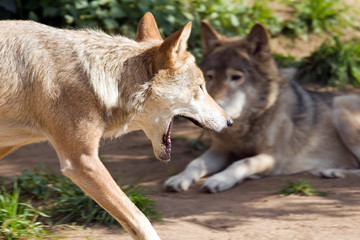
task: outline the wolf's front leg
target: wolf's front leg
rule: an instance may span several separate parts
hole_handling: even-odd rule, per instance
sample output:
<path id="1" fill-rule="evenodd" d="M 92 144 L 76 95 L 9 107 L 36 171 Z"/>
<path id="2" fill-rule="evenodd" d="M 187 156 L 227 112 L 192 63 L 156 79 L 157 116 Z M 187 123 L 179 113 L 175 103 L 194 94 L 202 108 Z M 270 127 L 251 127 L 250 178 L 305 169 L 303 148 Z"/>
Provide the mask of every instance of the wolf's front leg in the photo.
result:
<path id="1" fill-rule="evenodd" d="M 273 168 L 275 164 L 275 160 L 273 156 L 268 154 L 259 154 L 259 155 L 241 160 L 235 162 L 223 171 L 214 175 L 209 178 L 204 182 L 203 187 L 212 193 L 220 192 L 232 188 L 236 184 L 240 182 L 244 179 L 253 175 L 264 172 L 269 171 Z"/>
<path id="2" fill-rule="evenodd" d="M 167 190 L 174 191 L 186 191 L 194 182 L 198 181 L 201 177 L 218 172 L 224 168 L 229 164 L 229 154 L 215 147 L 212 147 L 199 157 L 189 163 L 184 171 L 174 176 L 169 178 L 164 184 Z"/>
<path id="3" fill-rule="evenodd" d="M 116 183 L 98 157 L 94 156 L 88 156 L 82 155 L 80 162 L 88 162 L 82 167 L 71 167 L 71 170 L 63 170 L 64 175 L 68 177 L 107 211 L 121 224 L 134 239 L 139 240 L 160 240 L 156 232 L 149 221 L 144 215 L 129 199 Z"/>
<path id="4" fill-rule="evenodd" d="M 65 140 L 52 138 L 52 142 L 59 156 L 60 160 L 62 173 L 68 177 L 116 219 L 135 240 L 160 240 L 156 232 L 149 221 L 145 216 L 129 199 L 124 192 L 120 189 L 98 157 L 98 147 L 101 133 L 96 134 L 96 130 L 93 129 L 82 135 L 75 133 L 75 136 L 81 136 L 81 138 L 74 138 Z"/>

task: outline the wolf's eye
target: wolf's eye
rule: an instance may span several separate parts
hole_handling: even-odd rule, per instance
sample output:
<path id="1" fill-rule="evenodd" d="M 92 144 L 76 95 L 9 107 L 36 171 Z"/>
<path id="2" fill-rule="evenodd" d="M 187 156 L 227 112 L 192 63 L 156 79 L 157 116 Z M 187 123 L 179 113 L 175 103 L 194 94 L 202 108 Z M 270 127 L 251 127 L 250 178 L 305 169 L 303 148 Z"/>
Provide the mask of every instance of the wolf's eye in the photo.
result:
<path id="1" fill-rule="evenodd" d="M 213 80 L 213 76 L 214 74 L 213 70 L 209 70 L 211 71 L 207 71 L 205 75 L 207 80 Z"/>
<path id="2" fill-rule="evenodd" d="M 201 84 L 200 87 L 203 92 L 204 90 L 204 84 Z"/>
<path id="3" fill-rule="evenodd" d="M 234 81 L 241 80 L 243 76 L 239 74 L 239 76 L 237 73 L 236 75 L 232 75 L 231 77 L 231 81 Z"/>
<path id="4" fill-rule="evenodd" d="M 245 79 L 245 75 L 244 74 L 242 71 L 230 68 L 226 70 L 227 79 L 232 82 L 236 83 L 237 84 L 241 84 L 243 83 Z"/>

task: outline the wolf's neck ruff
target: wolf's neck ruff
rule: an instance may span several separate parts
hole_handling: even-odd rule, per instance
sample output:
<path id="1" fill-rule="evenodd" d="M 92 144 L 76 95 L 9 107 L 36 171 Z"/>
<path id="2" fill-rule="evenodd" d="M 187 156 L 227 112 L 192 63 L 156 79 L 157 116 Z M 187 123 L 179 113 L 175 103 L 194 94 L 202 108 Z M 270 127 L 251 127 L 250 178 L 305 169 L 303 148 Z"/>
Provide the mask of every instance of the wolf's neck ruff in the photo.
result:
<path id="1" fill-rule="evenodd" d="M 91 31 L 87 31 L 88 36 L 86 41 L 78 41 L 74 50 L 82 59 L 80 63 L 83 65 L 90 83 L 94 91 L 102 104 L 108 111 L 114 108 L 119 108 L 127 112 L 141 108 L 142 103 L 145 99 L 151 84 L 153 72 L 147 69 L 153 53 L 155 45 L 144 43 L 140 44 L 130 39 L 120 36 L 110 36 L 101 32 Z M 129 94 L 136 91 L 136 96 Z M 120 99 L 127 99 L 126 104 Z"/>

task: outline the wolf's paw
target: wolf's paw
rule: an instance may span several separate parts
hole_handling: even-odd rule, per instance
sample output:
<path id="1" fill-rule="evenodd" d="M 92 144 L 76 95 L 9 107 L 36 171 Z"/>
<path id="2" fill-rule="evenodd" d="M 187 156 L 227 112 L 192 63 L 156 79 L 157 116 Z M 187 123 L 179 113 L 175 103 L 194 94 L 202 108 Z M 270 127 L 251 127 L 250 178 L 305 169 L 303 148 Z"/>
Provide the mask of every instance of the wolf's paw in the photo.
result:
<path id="1" fill-rule="evenodd" d="M 174 192 L 185 191 L 189 189 L 189 188 L 196 180 L 194 177 L 189 174 L 183 172 L 179 174 L 178 174 L 167 179 L 164 185 L 167 191 L 176 191 Z"/>
<path id="2" fill-rule="evenodd" d="M 211 193 L 214 193 L 223 191 L 227 190 L 231 188 L 237 183 L 240 182 L 230 177 L 225 175 L 221 173 L 217 173 L 219 174 L 214 175 L 206 180 L 203 184 L 202 187 L 203 188 L 207 191 Z"/>
<path id="3" fill-rule="evenodd" d="M 343 169 L 321 169 L 323 170 L 312 171 L 311 173 L 316 176 L 326 178 L 343 178 L 345 177 L 345 173 Z"/>

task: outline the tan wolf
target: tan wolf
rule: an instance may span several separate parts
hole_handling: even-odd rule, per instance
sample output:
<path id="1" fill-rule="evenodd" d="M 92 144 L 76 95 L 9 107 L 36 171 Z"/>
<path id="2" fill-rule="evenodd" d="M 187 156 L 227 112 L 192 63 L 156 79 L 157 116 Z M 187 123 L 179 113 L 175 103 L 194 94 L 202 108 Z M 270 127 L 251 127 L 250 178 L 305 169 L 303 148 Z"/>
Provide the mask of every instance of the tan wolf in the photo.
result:
<path id="1" fill-rule="evenodd" d="M 204 53 L 204 60 L 200 66 L 205 76 L 209 93 L 234 120 L 234 126 L 223 133 L 213 134 L 211 148 L 202 155 L 190 163 L 183 172 L 168 179 L 164 184 L 168 189 L 176 191 L 187 190 L 191 184 L 205 176 L 212 175 L 203 183 L 203 187 L 211 193 L 227 190 L 246 178 L 297 173 L 305 171 L 310 171 L 316 175 L 329 178 L 342 177 L 348 174 L 360 175 L 359 163 L 360 159 L 360 96 L 344 96 L 310 91 L 300 85 L 277 67 L 271 53 L 268 32 L 261 24 L 255 25 L 246 37 L 227 37 L 218 33 L 208 24 L 203 22 L 201 28 L 202 41 Z"/>
<path id="2" fill-rule="evenodd" d="M 191 30 L 190 22 L 181 29 L 164 40 L 160 36 L 153 14 L 147 13 L 139 23 L 136 41 L 120 36 L 111 36 L 99 31 L 89 30 L 62 30 L 29 21 L 0 21 L 0 159 L 21 146 L 32 143 L 47 140 L 52 144 L 58 155 L 61 165 L 61 171 L 117 219 L 131 235 L 134 239 L 149 240 L 160 239 L 147 219 L 126 196 L 117 185 L 98 157 L 99 140 L 103 137 L 116 137 L 138 129 L 143 130 L 152 143 L 155 155 L 161 160 L 166 161 L 170 160 L 171 144 L 170 136 L 174 115 L 181 115 L 192 120 L 202 127 L 221 132 L 233 122 L 206 91 L 203 74 L 196 64 L 193 56 L 186 51 L 187 43 Z"/>

